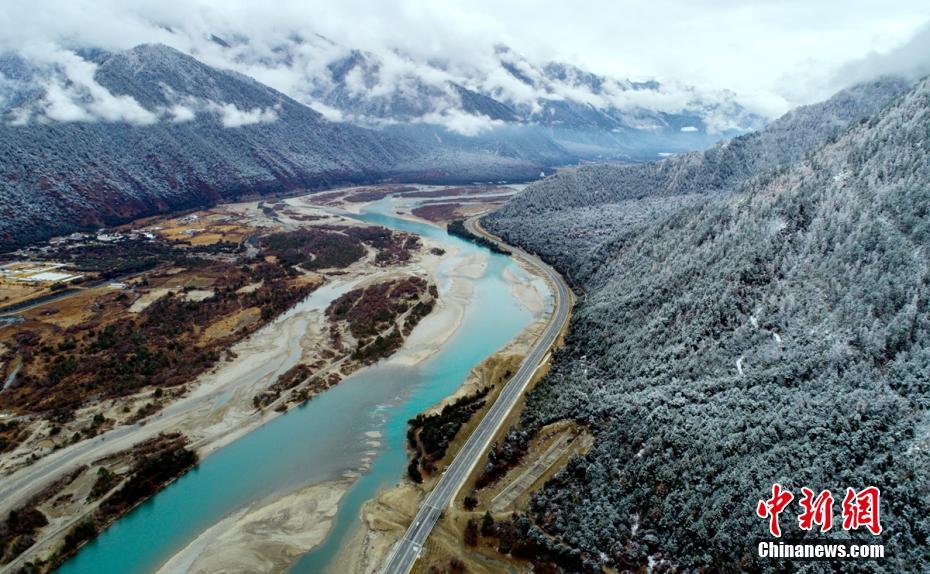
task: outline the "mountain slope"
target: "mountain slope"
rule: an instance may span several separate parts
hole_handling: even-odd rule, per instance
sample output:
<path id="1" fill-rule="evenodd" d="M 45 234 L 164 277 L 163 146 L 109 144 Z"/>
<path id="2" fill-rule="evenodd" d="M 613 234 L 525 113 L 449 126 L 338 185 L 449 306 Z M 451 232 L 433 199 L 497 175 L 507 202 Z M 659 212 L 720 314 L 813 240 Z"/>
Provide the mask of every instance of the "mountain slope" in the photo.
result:
<path id="1" fill-rule="evenodd" d="M 927 544 L 930 533 L 930 264 L 930 82 L 926 79 L 886 108 L 795 165 L 755 177 L 736 194 L 718 194 L 618 230 L 572 267 L 575 279 L 585 290 L 566 343 L 550 374 L 530 393 L 521 422 L 524 432 L 567 417 L 589 425 L 596 438 L 594 449 L 549 481 L 533 500 L 525 536 L 550 547 L 551 555 L 575 554 L 591 572 L 607 564 L 620 571 L 651 566 L 686 571 L 787 571 L 791 564 L 756 559 L 755 541 L 767 538 L 765 522 L 755 516 L 755 506 L 776 481 L 798 494 L 801 486 L 831 489 L 839 501 L 847 487 L 879 486 L 884 532 L 879 540 L 862 531 L 849 534 L 870 544 L 885 543 L 885 560 L 842 564 L 846 572 L 926 572 L 930 567 Z M 793 507 L 781 517 L 785 539 L 843 537 L 836 525 L 830 535 L 800 532 Z M 835 564 L 807 561 L 805 572 L 833 572 Z M 526 440 L 513 432 L 509 441 Z"/>
<path id="2" fill-rule="evenodd" d="M 719 143 L 706 150 L 687 153 L 661 161 L 635 165 L 593 165 L 562 173 L 531 185 L 512 201 L 486 219 L 489 228 L 507 238 L 513 238 L 547 255 L 564 267 L 597 245 L 617 229 L 646 217 L 651 217 L 665 205 L 676 207 L 694 201 L 703 201 L 701 195 L 735 190 L 751 178 L 767 171 L 791 164 L 843 132 L 852 124 L 870 116 L 908 88 L 909 84 L 902 79 L 888 78 L 855 86 L 840 92 L 825 102 L 796 109 L 776 120 L 762 130 Z M 554 237 L 548 229 L 536 228 L 536 219 L 549 221 L 563 230 L 560 237 Z"/>
<path id="3" fill-rule="evenodd" d="M 244 76 L 212 68 L 165 46 L 141 46 L 127 52 L 109 56 L 98 68 L 95 79 L 114 94 L 131 96 L 154 115 L 161 108 L 184 114 L 187 121 L 158 120 L 146 126 L 121 122 L 33 122 L 26 126 L 1 124 L 0 133 L 0 248 L 7 248 L 79 226 L 97 225 L 164 210 L 193 206 L 248 193 L 327 185 L 338 181 L 365 181 L 386 175 L 397 161 L 417 151 L 400 140 L 359 128 L 325 122 L 318 113 Z"/>
<path id="4" fill-rule="evenodd" d="M 506 46 L 496 46 L 491 69 L 453 69 L 441 62 L 420 62 L 411 56 L 399 53 L 377 55 L 352 49 L 325 66 L 324 73 L 311 77 L 310 97 L 359 121 L 372 123 L 414 121 L 441 124 L 435 116 L 462 114 L 491 121 L 531 124 L 577 131 L 662 133 L 668 140 L 685 135 L 694 141 L 710 132 L 740 132 L 762 126 L 762 120 L 732 101 L 732 95 L 722 94 L 713 101 L 705 101 L 690 89 L 674 97 L 678 105 L 664 104 L 668 111 L 657 110 L 655 102 L 671 97 L 657 81 L 635 82 L 597 75 L 570 64 L 555 62 L 535 65 Z M 303 45 L 290 45 L 281 48 L 279 58 L 285 66 L 302 52 Z M 330 50 L 341 50 L 335 43 L 315 38 L 323 46 L 315 52 L 325 55 Z"/>
<path id="5" fill-rule="evenodd" d="M 357 50 L 325 67 L 330 79 L 308 96 L 321 98 L 375 130 L 345 122 L 332 123 L 306 105 L 237 72 L 217 69 L 164 45 L 144 45 L 117 54 L 91 48 L 68 54 L 59 64 L 41 67 L 13 54 L 0 55 L 0 216 L 0 251 L 74 229 L 110 224 L 146 214 L 201 205 L 242 195 L 386 179 L 462 182 L 533 178 L 551 166 L 576 162 L 578 158 L 693 147 L 720 136 L 679 132 L 678 127 L 641 129 L 606 116 L 594 106 L 567 100 L 558 90 L 586 88 L 603 95 L 613 90 L 655 90 L 653 84 L 632 84 L 609 88 L 616 83 L 563 65 L 550 65 L 544 70 L 520 64 L 531 76 L 534 87 L 547 95 L 542 109 L 562 110 L 547 119 L 534 116 L 534 106 L 517 108 L 479 89 L 452 81 L 418 76 L 416 68 L 398 84 L 385 90 L 382 61 Z M 282 66 L 296 54 L 281 50 Z M 629 118 L 641 112 L 626 110 Z M 602 115 L 607 123 L 596 125 Z"/>
<path id="6" fill-rule="evenodd" d="M 515 209 L 545 208 L 550 204 L 556 207 L 587 206 L 647 196 L 723 191 L 732 188 L 754 174 L 801 159 L 807 152 L 818 147 L 856 121 L 870 116 L 908 88 L 908 83 L 895 77 L 858 85 L 841 92 L 825 102 L 799 108 L 786 114 L 759 131 L 724 141 L 703 151 L 691 152 L 662 161 L 635 166 L 590 166 L 556 177 L 536 186 L 533 193 L 524 194 L 519 203 L 512 204 Z"/>
<path id="7" fill-rule="evenodd" d="M 275 66 L 292 69 L 296 66 L 314 70 L 305 80 L 309 86 L 298 99 L 364 126 L 420 126 L 413 135 L 423 134 L 423 143 L 452 131 L 469 137 L 459 146 L 480 148 L 492 143 L 503 146 L 513 143 L 508 139 L 516 130 L 525 137 L 558 144 L 569 161 L 615 157 L 656 158 L 656 153 L 685 151 L 707 146 L 723 137 L 761 127 L 765 121 L 737 104 L 729 93 L 699 96 L 693 88 L 663 85 L 655 81 L 634 82 L 597 75 L 569 64 L 552 62 L 537 66 L 506 46 L 497 46 L 480 69 L 444 61 L 421 61 L 411 55 L 395 52 L 377 54 L 344 48 L 334 42 L 316 37 L 288 43 L 277 52 Z M 268 66 L 267 62 L 252 62 L 245 47 L 230 48 L 256 67 Z M 305 49 L 308 42 L 315 45 L 314 51 Z"/>

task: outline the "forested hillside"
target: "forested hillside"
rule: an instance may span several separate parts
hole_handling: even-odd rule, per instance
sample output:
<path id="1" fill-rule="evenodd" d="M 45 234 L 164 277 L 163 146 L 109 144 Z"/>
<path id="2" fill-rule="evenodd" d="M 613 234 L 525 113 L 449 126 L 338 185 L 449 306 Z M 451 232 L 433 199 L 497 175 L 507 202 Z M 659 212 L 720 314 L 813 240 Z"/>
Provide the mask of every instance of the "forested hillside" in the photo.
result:
<path id="1" fill-rule="evenodd" d="M 563 173 L 536 183 L 487 219 L 490 227 L 507 238 L 512 237 L 535 250 L 545 253 L 561 268 L 567 270 L 592 248 L 632 222 L 652 217 L 659 211 L 689 203 L 701 195 L 734 190 L 750 178 L 780 166 L 790 165 L 845 131 L 852 124 L 870 116 L 908 88 L 908 82 L 895 78 L 888 78 L 857 85 L 840 92 L 825 102 L 799 108 L 776 120 L 762 130 L 719 143 L 704 151 L 691 152 L 662 161 L 636 165 L 594 165 Z M 559 233 L 537 232 L 534 228 L 541 220 L 559 228 Z"/>
<path id="2" fill-rule="evenodd" d="M 105 98 L 92 90 L 74 96 L 101 118 L 86 118 L 86 110 L 41 87 L 40 71 L 21 58 L 0 56 L 0 77 L 15 79 L 0 97 L 0 251 L 76 229 L 112 224 L 148 214 L 203 205 L 248 194 L 327 187 L 342 183 L 375 181 L 395 177 L 434 181 L 472 181 L 476 179 L 529 178 L 539 175 L 540 163 L 525 158 L 534 154 L 500 153 L 495 150 L 465 149 L 454 140 L 438 147 L 434 140 L 427 146 L 406 137 L 328 121 L 310 108 L 244 75 L 214 68 L 165 45 L 143 45 L 124 52 L 84 54 L 94 62 L 93 80 L 111 94 Z M 558 162 L 570 160 L 557 150 L 542 150 Z M 58 115 L 56 121 L 34 115 L 53 111 Z"/>
<path id="3" fill-rule="evenodd" d="M 342 49 L 325 39 L 315 48 L 294 37 L 271 54 L 249 50 L 247 36 L 233 40 L 237 47 L 213 36 L 228 51 L 229 69 L 210 65 L 163 44 L 144 44 L 120 52 L 91 47 L 58 54 L 55 65 L 13 52 L 0 52 L 0 252 L 51 236 L 118 223 L 144 215 L 199 206 L 252 194 L 331 187 L 339 184 L 391 180 L 445 183 L 531 179 L 554 166 L 603 157 L 654 157 L 657 152 L 690 150 L 764 123 L 723 93 L 704 101 L 693 92 L 687 106 L 672 114 L 619 103 L 627 93 L 661 96 L 660 84 L 609 80 L 560 63 L 535 68 L 510 50 L 498 51 L 500 75 L 542 99 L 517 105 L 474 77 L 471 89 L 453 80 L 436 80 L 447 73 L 395 54 L 410 70 L 396 87 L 379 56 L 354 50 L 324 66 L 321 62 Z M 309 74 L 310 93 L 287 84 L 288 95 L 233 70 L 268 71 L 266 67 L 299 68 L 303 57 L 317 63 L 294 73 Z M 564 94 L 588 94 L 576 102 Z M 327 111 L 326 119 L 311 106 Z"/>
<path id="4" fill-rule="evenodd" d="M 413 153 L 408 145 L 354 127 L 331 124 L 310 109 L 242 75 L 216 70 L 166 46 L 143 46 L 107 57 L 98 68 L 95 78 L 117 96 L 132 96 L 142 107 L 138 114 L 151 113 L 135 123 L 99 121 L 33 122 L 28 125 L 11 125 L 6 117 L 0 127 L 0 248 L 91 225 L 101 225 L 159 211 L 203 205 L 224 197 L 303 186 L 311 188 L 333 182 L 372 179 L 386 172 L 400 157 Z M 175 117 L 158 120 L 159 109 Z"/>
<path id="5" fill-rule="evenodd" d="M 531 189 L 500 218 L 490 218 L 487 225 L 563 264 L 586 294 L 577 307 L 565 350 L 559 353 L 551 373 L 530 393 L 520 426 L 530 433 L 549 422 L 571 418 L 590 426 L 597 439 L 593 450 L 551 479 L 531 502 L 529 536 L 579 552 L 592 571 L 603 566 L 634 570 L 651 563 L 686 571 L 788 571 L 799 564 L 755 559 L 755 540 L 766 537 L 766 523 L 755 516 L 756 501 L 769 495 L 773 481 L 797 492 L 803 486 L 837 492 L 872 484 L 881 488 L 884 560 L 842 564 L 844 572 L 925 572 L 930 570 L 930 280 L 930 81 L 925 80 L 881 111 L 793 165 L 757 174 L 747 167 L 735 193 L 709 195 L 649 214 L 649 203 L 631 202 L 643 210 L 629 222 L 611 227 L 581 257 L 564 256 L 577 239 L 562 237 L 553 210 L 544 218 L 531 214 L 520 224 L 515 208 L 547 195 Z M 646 195 L 650 190 L 622 187 L 638 179 L 622 178 L 593 189 L 584 177 L 571 178 L 585 201 Z M 793 510 L 782 516 L 786 539 L 802 537 Z M 593 217 L 608 219 L 625 208 L 614 203 L 610 211 L 587 207 Z M 807 562 L 804 572 L 835 571 L 830 563 Z M 652 190 L 661 195 L 676 189 L 704 191 L 676 179 L 679 186 Z M 792 159 L 792 155 L 767 148 L 775 158 Z M 836 527 L 828 536 L 846 536 Z M 707 153 L 727 153 L 727 145 Z"/>

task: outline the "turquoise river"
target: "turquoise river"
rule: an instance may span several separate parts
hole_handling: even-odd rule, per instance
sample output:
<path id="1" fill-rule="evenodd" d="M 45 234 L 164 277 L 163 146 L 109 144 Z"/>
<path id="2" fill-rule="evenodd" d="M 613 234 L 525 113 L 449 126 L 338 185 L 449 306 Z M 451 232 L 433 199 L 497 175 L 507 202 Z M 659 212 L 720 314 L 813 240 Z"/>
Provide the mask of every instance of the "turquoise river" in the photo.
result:
<path id="1" fill-rule="evenodd" d="M 535 319 L 531 313 L 519 304 L 503 274 L 505 270 L 525 277 L 525 273 L 509 257 L 489 253 L 484 275 L 475 281 L 475 288 L 461 326 L 440 351 L 414 368 L 380 363 L 359 372 L 299 408 L 295 408 L 205 458 L 199 466 L 119 520 L 59 569 L 62 574 L 124 574 L 153 572 L 205 530 L 232 513 L 256 501 L 269 500 L 303 486 L 341 478 L 346 471 L 359 468 L 359 461 L 375 452 L 371 468 L 356 480 L 342 500 L 331 532 L 322 544 L 301 557 L 290 571 L 298 573 L 334 572 L 332 563 L 341 546 L 347 542 L 358 523 L 362 504 L 398 481 L 406 470 L 405 434 L 408 420 L 455 391 L 472 368 L 512 339 Z M 440 228 L 392 216 L 399 201 L 388 197 L 367 207 L 358 218 L 367 222 L 427 236 L 461 251 L 440 266 L 438 275 L 440 294 L 448 287 L 452 259 L 487 250 L 451 236 Z M 373 449 L 370 432 L 381 432 L 380 444 Z M 545 282 L 536 281 L 537 288 L 549 295 Z"/>

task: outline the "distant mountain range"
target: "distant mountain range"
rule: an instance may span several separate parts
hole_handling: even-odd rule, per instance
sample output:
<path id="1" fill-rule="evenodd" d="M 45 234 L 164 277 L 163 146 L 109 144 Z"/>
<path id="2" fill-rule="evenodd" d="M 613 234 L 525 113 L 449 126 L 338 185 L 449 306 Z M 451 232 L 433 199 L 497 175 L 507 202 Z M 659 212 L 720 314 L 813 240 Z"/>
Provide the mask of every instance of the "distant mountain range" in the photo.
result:
<path id="1" fill-rule="evenodd" d="M 552 62 L 537 67 L 504 45 L 495 49 L 496 67 L 490 72 L 483 70 L 484 77 L 469 77 L 447 71 L 439 62 L 407 66 L 401 74 L 385 72 L 385 65 L 379 56 L 355 50 L 328 65 L 325 72 L 315 77 L 311 98 L 362 121 L 377 123 L 381 121 L 399 122 L 438 120 L 437 116 L 459 113 L 498 122 L 532 124 L 568 130 L 600 130 L 617 133 L 632 132 L 663 132 L 667 134 L 747 131 L 764 125 L 763 118 L 748 112 L 733 101 L 732 94 L 717 94 L 717 102 L 706 102 L 691 90 L 679 110 L 672 112 L 655 111 L 655 103 L 666 91 L 658 81 L 638 82 L 614 79 L 591 73 L 571 64 Z"/>
<path id="2" fill-rule="evenodd" d="M 724 92 L 702 97 L 693 88 L 676 86 L 674 90 L 656 81 L 637 82 L 594 74 L 569 63 L 549 62 L 537 66 L 506 46 L 496 46 L 492 62 L 482 69 L 454 69 L 445 62 L 422 62 L 403 54 L 374 54 L 354 49 L 327 64 L 323 70 L 309 78 L 305 101 L 312 106 L 323 107 L 365 125 L 381 126 L 409 137 L 445 138 L 449 131 L 469 135 L 478 146 L 510 141 L 515 131 L 527 139 L 543 140 L 556 144 L 562 153 L 577 159 L 655 159 L 657 153 L 682 151 L 703 147 L 725 136 L 732 136 L 764 126 L 764 119 L 736 104 L 733 94 Z M 290 64 L 296 47 L 290 43 L 276 54 L 283 64 Z M 323 50 L 341 49 L 324 38 L 315 37 L 312 42 Z M 420 125 L 420 130 L 410 130 L 411 125 Z M 301 47 L 309 40 L 302 40 L 296 45 Z"/>
<path id="3" fill-rule="evenodd" d="M 530 179 L 555 166 L 601 157 L 648 158 L 663 150 L 694 149 L 726 135 L 757 127 L 762 121 L 731 102 L 703 103 L 695 97 L 677 113 L 651 111 L 634 101 L 660 95 L 661 85 L 610 80 L 565 64 L 531 65 L 507 48 L 497 48 L 498 80 L 488 83 L 443 71 L 441 63 L 412 63 L 394 53 L 392 62 L 356 50 L 335 58 L 289 96 L 239 72 L 212 66 L 165 45 L 141 45 L 121 53 L 90 49 L 76 51 L 54 65 L 39 65 L 11 53 L 0 58 L 0 250 L 50 236 L 173 209 L 193 207 L 251 194 L 391 179 L 458 183 L 474 181 Z M 296 45 L 288 45 L 262 61 L 265 70 L 294 63 Z M 214 37 L 219 49 L 232 51 L 245 69 L 258 65 L 230 42 Z"/>

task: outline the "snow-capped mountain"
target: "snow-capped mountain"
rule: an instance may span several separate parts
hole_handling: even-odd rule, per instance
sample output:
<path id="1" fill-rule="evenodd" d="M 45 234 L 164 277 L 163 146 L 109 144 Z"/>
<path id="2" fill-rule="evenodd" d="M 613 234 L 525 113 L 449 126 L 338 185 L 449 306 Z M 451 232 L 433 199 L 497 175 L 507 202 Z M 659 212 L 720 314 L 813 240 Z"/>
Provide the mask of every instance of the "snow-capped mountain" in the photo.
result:
<path id="1" fill-rule="evenodd" d="M 341 181 L 363 181 L 384 177 L 400 159 L 419 154 L 413 146 L 390 136 L 350 125 L 328 122 L 315 111 L 239 73 L 217 70 L 171 48 L 149 44 L 125 52 L 103 56 L 84 85 L 74 73 L 69 81 L 55 80 L 40 90 L 39 71 L 31 69 L 20 60 L 7 58 L 0 70 L 8 79 L 10 69 L 17 70 L 20 90 L 5 98 L 4 120 L 0 126 L 0 245 L 9 246 L 86 225 L 97 225 L 168 209 L 202 205 L 226 196 L 299 187 L 318 187 Z"/>
<path id="2" fill-rule="evenodd" d="M 164 45 L 144 45 L 118 52 L 85 48 L 28 59 L 17 54 L 0 55 L 0 174 L 0 245 L 10 247 L 61 232 L 251 193 L 386 179 L 455 182 L 532 178 L 554 166 L 607 157 L 647 160 L 658 152 L 690 150 L 756 126 L 760 120 L 733 103 L 705 103 L 690 92 L 676 112 L 660 111 L 646 105 L 671 96 L 660 83 L 612 80 L 567 64 L 534 65 L 508 48 L 496 47 L 481 72 L 451 62 L 419 60 L 391 51 L 379 55 L 347 49 L 321 37 L 295 38 L 269 51 L 256 50 L 246 39 L 212 37 L 211 51 L 193 56 Z"/>
<path id="3" fill-rule="evenodd" d="M 506 46 L 475 47 L 475 51 L 459 61 L 426 58 L 391 49 L 374 53 L 347 46 L 318 35 L 289 37 L 272 46 L 261 49 L 243 35 L 223 38 L 213 34 L 202 54 L 209 62 L 229 66 L 271 85 L 332 118 L 372 126 L 418 123 L 440 127 L 469 137 L 507 125 L 530 125 L 560 132 L 556 138 L 566 140 L 586 144 L 571 151 L 576 154 L 629 155 L 654 159 L 656 151 L 663 151 L 663 139 L 672 152 L 701 147 L 721 138 L 756 129 L 764 124 L 763 118 L 744 109 L 730 92 L 702 93 L 692 87 L 650 80 L 638 82 L 599 75 L 565 62 L 533 62 Z M 599 141 L 596 151 L 590 148 L 591 141 Z"/>

